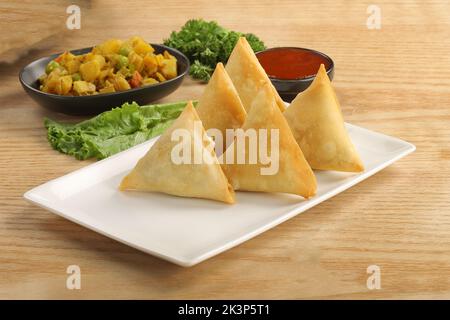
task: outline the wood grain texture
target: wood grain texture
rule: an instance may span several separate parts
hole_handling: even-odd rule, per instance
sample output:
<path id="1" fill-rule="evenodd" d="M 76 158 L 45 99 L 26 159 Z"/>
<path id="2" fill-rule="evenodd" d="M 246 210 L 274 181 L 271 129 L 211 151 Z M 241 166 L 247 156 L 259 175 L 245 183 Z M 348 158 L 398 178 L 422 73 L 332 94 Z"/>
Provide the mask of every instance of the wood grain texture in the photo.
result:
<path id="1" fill-rule="evenodd" d="M 0 281 L 0 298 L 330 298 L 450 298 L 450 54 L 450 4 L 447 0 L 426 1 L 377 1 L 382 13 L 382 30 L 367 30 L 366 25 L 366 8 L 373 2 L 325 1 L 188 1 L 116 1 L 92 1 L 90 7 L 82 6 L 82 29 L 70 32 L 49 50 L 34 50 L 13 65 L 0 64 Z M 417 146 L 417 151 L 360 184 L 252 240 L 192 268 L 181 268 L 135 250 L 63 219 L 24 201 L 21 195 L 30 188 L 89 164 L 58 153 L 49 147 L 42 121 L 44 116 L 62 120 L 75 118 L 50 113 L 36 105 L 22 90 L 16 76 L 22 66 L 38 57 L 63 50 L 89 46 L 111 37 L 125 38 L 138 33 L 149 41 L 158 43 L 190 18 L 215 19 L 228 28 L 259 34 L 269 46 L 291 45 L 314 48 L 330 55 L 336 62 L 335 84 L 346 121 L 412 142 Z M 163 101 L 198 98 L 204 86 L 188 79 L 179 90 Z M 65 289 L 67 265 L 78 264 L 82 272 L 82 290 Z M 381 290 L 368 290 L 366 269 L 371 263 L 381 267 Z M 62 22 L 60 32 L 67 32 Z M 1 29 L 2 36 L 9 30 Z"/>
<path id="2" fill-rule="evenodd" d="M 2 40 L 0 43 L 0 62 L 7 62 L 11 63 L 15 61 L 20 57 L 26 55 L 31 48 L 52 48 L 56 42 L 57 44 L 65 32 L 61 32 L 60 26 L 65 23 L 66 15 L 66 7 L 71 3 L 67 0 L 59 0 L 61 1 L 47 0 L 36 1 L 30 0 L 11 0 L 7 1 L 0 1 L 0 28 L 2 36 Z"/>

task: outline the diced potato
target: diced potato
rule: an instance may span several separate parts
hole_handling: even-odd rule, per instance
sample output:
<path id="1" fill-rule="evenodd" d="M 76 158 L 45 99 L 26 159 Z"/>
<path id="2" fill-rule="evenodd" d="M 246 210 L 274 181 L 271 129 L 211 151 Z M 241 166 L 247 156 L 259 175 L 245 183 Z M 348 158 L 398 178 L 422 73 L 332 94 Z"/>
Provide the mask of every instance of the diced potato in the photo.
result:
<path id="1" fill-rule="evenodd" d="M 73 84 L 73 90 L 75 94 L 80 95 L 84 95 L 95 92 L 96 88 L 96 87 L 94 84 L 86 82 L 87 81 L 74 81 Z"/>
<path id="2" fill-rule="evenodd" d="M 132 36 L 128 41 L 132 46 L 133 47 L 137 46 L 142 43 L 146 43 L 144 39 L 142 37 L 138 36 Z"/>
<path id="3" fill-rule="evenodd" d="M 99 81 L 104 81 L 107 77 L 111 75 L 111 69 L 104 69 L 106 70 L 101 70 L 98 78 Z"/>
<path id="4" fill-rule="evenodd" d="M 74 59 L 72 60 L 67 62 L 65 65 L 69 74 L 77 73 L 81 64 L 79 60 Z"/>
<path id="5" fill-rule="evenodd" d="M 131 88 L 129 83 L 126 80 L 126 79 L 120 76 L 116 76 L 114 79 L 114 86 L 115 90 L 119 91 L 126 90 L 130 89 Z"/>
<path id="6" fill-rule="evenodd" d="M 159 81 L 153 78 L 147 78 L 143 80 L 143 85 L 150 85 L 154 84 L 159 83 Z"/>
<path id="7" fill-rule="evenodd" d="M 106 61 L 105 56 L 104 56 L 100 54 L 95 54 L 92 52 L 85 54 L 84 61 L 85 63 L 91 61 L 97 61 L 99 64 L 100 68 L 103 68 L 106 63 Z"/>
<path id="8" fill-rule="evenodd" d="M 171 79 L 177 76 L 177 61 L 173 59 L 165 59 L 163 63 L 163 65 L 160 70 L 166 79 Z"/>
<path id="9" fill-rule="evenodd" d="M 172 59 L 176 60 L 176 58 L 172 55 L 166 50 L 165 50 L 163 54 L 164 58 L 167 59 Z"/>
<path id="10" fill-rule="evenodd" d="M 159 54 L 155 56 L 156 59 L 159 67 L 162 67 L 163 65 L 164 60 L 165 60 L 163 55 L 161 54 Z"/>
<path id="11" fill-rule="evenodd" d="M 158 63 L 155 57 L 156 56 L 152 54 L 148 54 L 144 57 L 143 61 L 146 72 L 150 75 L 154 74 L 158 69 Z"/>
<path id="12" fill-rule="evenodd" d="M 57 88 L 57 93 L 60 94 L 65 95 L 69 93 L 71 91 L 72 87 L 72 76 L 70 75 L 65 75 L 67 76 L 60 77 L 60 83 L 58 87 Z"/>
<path id="13" fill-rule="evenodd" d="M 97 48 L 100 50 L 101 54 L 105 55 L 109 54 L 118 53 L 119 50 L 122 45 L 122 41 L 117 39 L 112 39 L 106 41 Z"/>
<path id="14" fill-rule="evenodd" d="M 96 54 L 103 54 L 102 50 L 100 46 L 101 45 L 98 45 L 94 47 L 91 51 L 91 53 Z M 87 54 L 83 55 L 84 56 Z"/>
<path id="15" fill-rule="evenodd" d="M 147 43 L 141 39 L 142 40 L 137 41 L 135 45 L 134 46 L 134 51 L 138 54 L 142 56 L 146 55 L 148 53 L 153 53 L 154 49 Z"/>
<path id="16" fill-rule="evenodd" d="M 104 57 L 101 55 L 96 55 L 98 54 L 94 55 L 93 54 L 92 61 L 97 61 L 99 65 L 100 69 L 102 69 L 104 67 L 106 62 Z"/>
<path id="17" fill-rule="evenodd" d="M 126 41 L 129 43 L 134 47 L 134 46 L 139 40 L 143 40 L 140 36 L 136 36 L 136 35 L 131 37 Z"/>
<path id="18" fill-rule="evenodd" d="M 106 86 L 98 91 L 101 93 L 111 93 L 116 91 L 114 87 L 115 86 L 111 84 L 107 86 Z"/>
<path id="19" fill-rule="evenodd" d="M 91 60 L 80 65 L 79 71 L 84 81 L 92 82 L 96 80 L 100 73 L 100 66 L 98 61 L 96 60 Z"/>
<path id="20" fill-rule="evenodd" d="M 166 79 L 160 72 L 156 72 L 155 75 L 157 80 L 161 82 L 166 81 Z"/>
<path id="21" fill-rule="evenodd" d="M 136 53 L 132 51 L 129 55 L 128 57 L 129 63 L 130 64 L 134 65 L 135 70 L 142 72 L 143 68 L 144 68 L 143 59 L 141 56 Z"/>
<path id="22" fill-rule="evenodd" d="M 52 72 L 48 75 L 47 80 L 44 86 L 44 90 L 43 91 L 50 93 L 56 93 L 56 90 L 57 88 L 60 84 L 60 77 L 59 72 Z"/>
<path id="23" fill-rule="evenodd" d="M 95 54 L 93 50 L 92 52 L 87 53 L 83 56 L 82 61 L 83 62 L 85 62 L 93 60 L 94 55 L 98 54 L 96 53 Z M 97 53 L 99 54 L 101 53 Z"/>

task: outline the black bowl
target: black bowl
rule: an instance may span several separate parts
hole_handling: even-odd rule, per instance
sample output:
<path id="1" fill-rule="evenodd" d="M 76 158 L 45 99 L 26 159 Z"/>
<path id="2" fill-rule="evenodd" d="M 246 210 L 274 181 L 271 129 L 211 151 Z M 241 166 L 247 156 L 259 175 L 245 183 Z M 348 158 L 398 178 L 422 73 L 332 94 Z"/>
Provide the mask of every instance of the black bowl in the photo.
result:
<path id="1" fill-rule="evenodd" d="M 163 45 L 151 44 L 157 53 L 161 53 L 165 50 L 177 58 L 177 68 L 178 76 L 172 79 L 157 84 L 140 87 L 118 92 L 84 96 L 65 96 L 47 93 L 40 91 L 38 78 L 45 73 L 45 68 L 50 61 L 60 55 L 60 53 L 36 60 L 22 69 L 19 75 L 19 79 L 24 89 L 29 95 L 34 100 L 43 107 L 53 111 L 71 115 L 88 115 L 97 114 L 128 102 L 134 101 L 141 105 L 155 101 L 164 97 L 176 90 L 181 84 L 185 75 L 188 73 L 190 64 L 188 58 L 183 54 L 177 50 Z M 79 55 L 92 51 L 92 47 L 69 51 L 75 55 Z"/>
<path id="2" fill-rule="evenodd" d="M 297 79 L 280 79 L 273 77 L 269 76 L 269 78 L 279 94 L 284 101 L 291 102 L 297 95 L 299 93 L 307 89 L 314 79 L 315 75 L 311 76 Z M 293 47 L 274 47 L 276 48 L 271 48 L 256 53 L 257 56 L 260 53 L 272 50 L 285 49 L 296 49 L 310 52 L 310 53 L 321 56 L 323 58 L 328 61 L 329 65 L 327 69 L 327 74 L 331 81 L 334 75 L 334 63 L 332 59 L 324 53 L 314 50 L 305 48 Z M 318 64 L 317 69 L 320 68 Z"/>

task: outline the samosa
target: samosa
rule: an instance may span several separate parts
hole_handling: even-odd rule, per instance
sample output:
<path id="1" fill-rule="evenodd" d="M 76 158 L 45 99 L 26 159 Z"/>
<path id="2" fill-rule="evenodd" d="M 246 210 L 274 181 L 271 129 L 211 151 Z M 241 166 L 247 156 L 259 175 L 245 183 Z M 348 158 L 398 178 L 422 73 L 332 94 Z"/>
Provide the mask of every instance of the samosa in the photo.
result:
<path id="1" fill-rule="evenodd" d="M 250 110 L 253 100 L 260 89 L 267 83 L 268 83 L 273 94 L 277 105 L 281 111 L 285 111 L 285 104 L 270 81 L 265 71 L 259 62 L 251 47 L 248 43 L 245 37 L 241 37 L 237 42 L 230 56 L 226 65 L 226 69 L 236 89 L 247 112 Z"/>
<path id="2" fill-rule="evenodd" d="M 233 129 L 240 128 L 244 123 L 246 116 L 246 112 L 235 88 L 222 63 L 218 63 L 214 72 L 201 97 L 197 106 L 196 110 L 203 124 L 204 130 L 213 129 L 217 129 L 221 132 L 222 141 L 216 140 L 216 143 L 222 143 L 216 151 L 220 150 L 223 151 L 226 147 L 225 141 L 226 137 L 226 129 Z"/>
<path id="3" fill-rule="evenodd" d="M 233 204 L 235 200 L 235 194 L 225 175 L 211 146 L 212 142 L 207 136 L 199 118 L 190 101 L 179 117 L 159 138 L 144 157 L 140 159 L 135 167 L 122 181 L 120 185 L 120 190 L 131 190 L 160 192 L 178 196 L 211 199 Z M 177 137 L 190 138 L 177 143 Z M 200 155 L 200 159 L 195 159 L 195 155 Z M 188 154 L 187 161 L 182 158 Z"/>
<path id="4" fill-rule="evenodd" d="M 265 83 L 259 90 L 255 97 L 242 129 L 247 135 L 246 140 L 239 142 L 238 135 L 235 135 L 235 140 L 225 152 L 223 158 L 225 172 L 234 188 L 238 190 L 265 192 L 278 192 L 295 194 L 308 198 L 316 194 L 317 184 L 314 174 L 303 155 L 286 121 L 278 107 L 270 83 Z M 251 132 L 259 138 L 255 156 L 252 162 L 252 153 L 256 150 L 251 144 Z M 238 161 L 239 154 L 243 154 L 244 164 Z M 266 140 L 260 138 L 266 136 Z M 271 166 L 276 170 L 270 170 Z"/>
<path id="5" fill-rule="evenodd" d="M 284 113 L 297 142 L 301 148 L 308 162 L 313 169 L 342 171 L 349 172 L 359 172 L 364 170 L 363 164 L 347 132 L 338 100 L 327 74 L 324 65 L 322 64 L 312 84 L 304 91 L 298 94 Z"/>

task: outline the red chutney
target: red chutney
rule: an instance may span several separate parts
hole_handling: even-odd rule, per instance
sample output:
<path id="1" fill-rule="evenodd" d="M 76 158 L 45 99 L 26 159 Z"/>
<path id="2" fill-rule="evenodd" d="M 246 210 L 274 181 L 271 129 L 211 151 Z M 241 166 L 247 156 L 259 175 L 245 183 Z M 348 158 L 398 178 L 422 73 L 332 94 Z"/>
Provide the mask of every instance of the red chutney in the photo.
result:
<path id="1" fill-rule="evenodd" d="M 307 78 L 316 74 L 321 64 L 324 64 L 326 70 L 328 71 L 331 66 L 331 61 L 319 53 L 307 49 L 297 48 L 274 48 L 258 53 L 257 57 L 259 61 L 269 77 L 278 79 L 289 80 Z"/>

